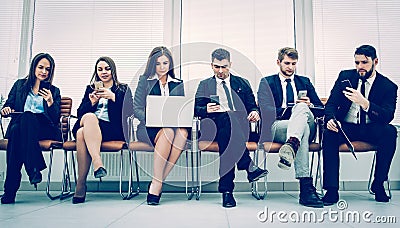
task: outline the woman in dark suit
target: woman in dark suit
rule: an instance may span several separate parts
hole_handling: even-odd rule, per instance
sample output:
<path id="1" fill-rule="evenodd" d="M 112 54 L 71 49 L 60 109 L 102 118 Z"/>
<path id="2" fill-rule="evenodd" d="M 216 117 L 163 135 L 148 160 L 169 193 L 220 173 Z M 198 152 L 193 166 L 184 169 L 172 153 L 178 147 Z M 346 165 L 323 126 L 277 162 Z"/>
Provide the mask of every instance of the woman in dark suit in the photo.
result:
<path id="1" fill-rule="evenodd" d="M 108 57 L 100 57 L 96 62 L 94 72 L 90 83 L 87 87 L 81 103 L 77 111 L 78 119 L 74 126 L 72 131 L 76 139 L 78 168 L 78 179 L 75 194 L 72 200 L 73 204 L 84 203 L 86 194 L 86 181 L 91 162 L 93 165 L 95 178 L 100 178 L 106 176 L 107 172 L 102 162 L 100 154 L 101 141 L 113 141 L 111 140 L 125 141 L 124 132 L 127 132 L 126 120 L 133 108 L 132 94 L 130 88 L 125 84 L 120 83 L 117 78 L 116 67 L 114 61 Z"/>
<path id="2" fill-rule="evenodd" d="M 171 128 L 145 127 L 146 119 L 145 121 L 146 99 L 148 95 L 169 96 L 184 96 L 184 89 L 182 81 L 175 78 L 173 61 L 171 53 L 166 47 L 157 47 L 152 50 L 149 56 L 146 68 L 144 74 L 140 77 L 134 99 L 134 115 L 140 122 L 137 131 L 137 136 L 138 140 L 153 145 L 155 149 L 154 160 L 154 172 L 152 180 L 149 185 L 147 200 L 148 205 L 158 205 L 161 195 L 163 182 L 166 178 L 178 159 L 185 145 L 188 133 L 187 129 L 183 128 Z M 154 113 L 154 115 L 159 115 L 159 113 Z"/>
<path id="3" fill-rule="evenodd" d="M 9 204 L 15 202 L 16 193 L 19 188 L 21 180 L 21 170 L 23 164 L 29 177 L 29 182 L 35 186 L 42 181 L 42 176 L 40 172 L 46 168 L 46 166 L 39 143 L 39 140 L 45 139 L 60 140 L 61 136 L 58 126 L 60 115 L 60 105 L 61 101 L 60 90 L 52 84 L 53 76 L 55 65 L 53 58 L 48 53 L 40 53 L 33 58 L 28 76 L 15 82 L 1 111 L 1 115 L 6 116 L 11 116 L 11 120 L 7 130 L 6 137 L 8 139 L 7 154 L 7 173 L 4 188 L 4 194 L 1 200 L 1 204 Z"/>

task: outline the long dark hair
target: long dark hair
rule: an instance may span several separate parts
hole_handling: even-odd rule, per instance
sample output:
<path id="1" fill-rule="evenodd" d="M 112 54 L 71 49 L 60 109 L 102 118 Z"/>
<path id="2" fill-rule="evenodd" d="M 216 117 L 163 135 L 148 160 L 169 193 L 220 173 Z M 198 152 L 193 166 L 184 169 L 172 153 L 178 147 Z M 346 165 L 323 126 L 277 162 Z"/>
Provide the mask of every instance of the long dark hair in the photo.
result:
<path id="1" fill-rule="evenodd" d="M 174 67 L 174 65 L 171 52 L 165 47 L 163 46 L 158 46 L 160 47 L 155 47 L 151 52 L 148 58 L 148 59 L 145 71 L 143 75 L 147 77 L 148 78 L 154 76 L 156 73 L 156 64 L 157 60 L 160 56 L 165 55 L 169 60 L 169 70 L 167 73 L 170 77 L 175 78 Z"/>
<path id="2" fill-rule="evenodd" d="M 50 54 L 46 53 L 38 53 L 33 59 L 30 66 L 29 74 L 26 76 L 25 89 L 30 90 L 34 85 L 36 81 L 36 73 L 35 75 L 36 68 L 38 64 L 43 58 L 47 59 L 50 63 L 50 69 L 48 75 L 48 77 L 44 80 L 47 81 L 51 84 L 53 80 L 55 65 L 54 59 L 52 58 Z"/>
<path id="3" fill-rule="evenodd" d="M 94 82 L 97 81 L 101 81 L 101 80 L 97 73 L 97 64 L 101 61 L 103 61 L 107 63 L 111 69 L 111 73 L 114 84 L 117 88 L 118 88 L 121 83 L 119 82 L 117 77 L 116 66 L 114 62 L 111 58 L 106 56 L 102 56 L 96 61 L 95 65 L 94 72 L 90 81 L 90 85 L 94 88 Z"/>

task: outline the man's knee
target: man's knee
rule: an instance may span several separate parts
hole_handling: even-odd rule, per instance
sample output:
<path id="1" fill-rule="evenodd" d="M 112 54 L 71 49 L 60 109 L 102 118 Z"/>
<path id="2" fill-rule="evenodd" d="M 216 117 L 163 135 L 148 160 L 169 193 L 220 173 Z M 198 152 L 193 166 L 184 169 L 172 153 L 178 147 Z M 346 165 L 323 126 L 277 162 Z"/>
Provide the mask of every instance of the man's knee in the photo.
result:
<path id="1" fill-rule="evenodd" d="M 310 111 L 309 106 L 305 103 L 297 103 L 293 108 L 292 112 L 303 112 L 305 113 Z"/>

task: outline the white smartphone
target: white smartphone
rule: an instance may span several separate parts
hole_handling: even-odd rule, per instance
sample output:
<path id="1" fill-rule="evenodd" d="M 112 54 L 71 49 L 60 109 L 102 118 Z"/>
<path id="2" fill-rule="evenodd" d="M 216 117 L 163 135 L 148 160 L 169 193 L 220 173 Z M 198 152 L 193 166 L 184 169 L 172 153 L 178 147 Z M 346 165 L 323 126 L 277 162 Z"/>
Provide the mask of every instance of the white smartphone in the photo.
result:
<path id="1" fill-rule="evenodd" d="M 298 91 L 298 99 L 302 99 L 300 98 L 305 97 L 307 96 L 307 90 L 302 90 Z"/>
<path id="2" fill-rule="evenodd" d="M 97 90 L 104 87 L 104 85 L 103 81 L 96 81 L 94 82 L 95 90 Z"/>

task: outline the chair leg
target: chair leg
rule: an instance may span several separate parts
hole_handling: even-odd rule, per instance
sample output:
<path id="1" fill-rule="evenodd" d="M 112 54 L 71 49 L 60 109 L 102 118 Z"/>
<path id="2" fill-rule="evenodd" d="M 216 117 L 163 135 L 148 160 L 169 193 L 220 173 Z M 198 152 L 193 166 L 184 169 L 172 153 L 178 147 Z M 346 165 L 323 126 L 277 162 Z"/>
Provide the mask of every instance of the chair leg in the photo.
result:
<path id="1" fill-rule="evenodd" d="M 258 200 L 262 200 L 266 197 L 267 191 L 266 184 L 267 186 L 267 176 L 265 176 L 264 179 L 264 188 L 265 190 L 263 194 L 260 194 L 258 190 L 258 182 L 252 182 L 251 185 L 251 192 L 252 196 L 256 198 Z M 256 165 L 258 166 L 258 161 L 259 151 L 263 152 L 264 156 L 264 169 L 266 169 L 266 157 L 265 152 L 261 147 L 260 145 L 259 145 L 257 150 L 255 150 L 253 155 L 254 155 L 253 159 Z"/>
<path id="2" fill-rule="evenodd" d="M 323 185 L 322 180 L 322 176 L 321 159 L 321 153 L 323 152 L 319 151 L 318 151 L 317 155 L 318 155 L 317 165 L 317 169 L 315 183 L 315 185 L 316 187 L 319 179 L 319 183 L 321 190 L 321 195 L 324 195 Z"/>
<path id="3" fill-rule="evenodd" d="M 192 177 L 191 186 L 189 187 L 189 166 L 189 151 L 187 150 L 185 151 L 186 163 L 185 181 L 185 193 L 187 196 L 190 201 L 193 197 L 195 193 L 194 186 L 195 185 L 194 180 L 194 174 L 193 157 L 193 151 L 191 154 L 191 169 Z M 191 189 L 190 194 L 189 192 L 189 188 Z"/>
<path id="4" fill-rule="evenodd" d="M 201 173 L 201 151 L 199 150 L 197 151 L 196 152 L 196 186 L 196 200 L 199 200 L 201 195 L 202 190 Z"/>
<path id="5" fill-rule="evenodd" d="M 139 187 L 139 178 L 138 174 L 137 165 L 136 165 L 137 185 L 138 186 L 136 192 L 134 192 L 133 185 L 133 160 L 132 151 L 129 150 L 129 171 L 128 190 L 126 194 L 125 195 L 122 191 L 122 182 L 123 162 L 123 150 L 121 150 L 120 161 L 120 187 L 120 195 L 122 196 L 123 200 L 129 200 L 134 197 L 138 195 L 140 190 Z M 135 165 L 136 163 L 136 158 L 135 160 Z"/>
<path id="6" fill-rule="evenodd" d="M 368 184 L 368 190 L 370 194 L 374 195 L 374 194 L 371 189 L 372 183 L 372 179 L 375 168 L 376 158 L 376 153 L 377 153 L 375 150 L 372 163 L 370 173 Z M 389 197 L 392 198 L 392 196 L 390 184 L 390 180 L 389 177 L 386 181 L 387 185 L 387 190 L 389 194 Z"/>
<path id="7" fill-rule="evenodd" d="M 71 185 L 69 172 L 68 165 L 67 153 L 64 149 L 64 159 L 63 176 L 62 181 L 61 192 L 60 194 L 55 196 L 51 195 L 50 190 L 51 176 L 53 160 L 54 151 L 51 147 L 50 154 L 50 159 L 48 175 L 46 191 L 46 195 L 52 200 L 58 199 L 62 200 L 70 197 L 74 194 L 71 191 L 72 188 Z"/>
<path id="8" fill-rule="evenodd" d="M 374 195 L 374 194 L 371 189 L 372 181 L 372 177 L 374 172 L 375 166 L 376 156 L 376 152 L 374 152 L 373 160 L 372 163 L 370 171 L 369 179 L 368 184 L 368 190 L 370 194 Z"/>

